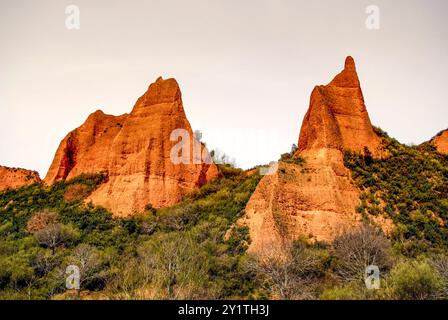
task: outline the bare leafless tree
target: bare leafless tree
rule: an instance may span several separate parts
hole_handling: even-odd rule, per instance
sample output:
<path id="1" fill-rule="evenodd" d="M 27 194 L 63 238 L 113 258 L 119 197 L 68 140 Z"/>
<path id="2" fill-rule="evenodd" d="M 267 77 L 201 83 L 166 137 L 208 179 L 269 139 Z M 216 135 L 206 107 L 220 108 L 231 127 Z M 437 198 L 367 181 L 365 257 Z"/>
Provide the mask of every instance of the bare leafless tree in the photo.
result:
<path id="1" fill-rule="evenodd" d="M 32 265 L 35 270 L 36 274 L 37 274 L 41 277 L 47 274 L 52 270 L 58 265 L 58 258 L 48 252 L 48 250 L 42 249 L 40 249 L 40 250 L 36 255 L 32 261 Z"/>
<path id="2" fill-rule="evenodd" d="M 79 269 L 80 275 L 80 283 L 81 289 L 86 282 L 94 280 L 105 280 L 107 274 L 106 270 L 104 266 L 107 261 L 107 259 L 100 251 L 93 247 L 85 244 L 81 244 L 74 249 L 72 254 L 68 260 L 68 264 L 76 265 Z"/>
<path id="3" fill-rule="evenodd" d="M 121 265 L 117 273 L 113 277 L 109 277 L 107 281 L 106 291 L 112 299 L 120 299 L 133 300 L 145 298 L 154 298 L 145 293 L 145 288 L 147 288 L 152 278 L 152 271 L 149 265 L 145 265 L 145 261 L 134 257 L 125 257 L 125 266 Z"/>
<path id="4" fill-rule="evenodd" d="M 68 226 L 63 225 L 59 223 L 51 223 L 44 228 L 34 232 L 35 237 L 40 245 L 43 245 L 51 249 L 53 254 L 55 253 L 55 249 L 60 245 L 76 236 L 76 231 L 72 228 Z"/>
<path id="5" fill-rule="evenodd" d="M 370 265 L 376 265 L 383 271 L 388 269 L 392 266 L 391 246 L 389 241 L 380 229 L 372 225 L 366 223 L 356 230 L 344 233 L 337 237 L 333 243 L 333 250 L 334 254 L 338 260 L 336 271 L 339 276 L 344 280 L 348 281 L 357 280 L 363 280 L 366 268 Z"/>
<path id="6" fill-rule="evenodd" d="M 315 270 L 319 268 L 321 261 L 312 251 L 303 246 L 299 246 L 290 244 L 287 244 L 282 247 L 277 246 L 273 246 L 265 250 L 260 254 L 251 257 L 248 263 L 249 269 L 255 273 L 260 284 L 266 291 L 270 292 L 273 297 L 284 300 L 295 299 L 307 299 L 312 298 L 312 293 L 313 285 L 316 283 Z"/>
<path id="7" fill-rule="evenodd" d="M 437 272 L 442 280 L 442 286 L 440 294 L 440 298 L 447 299 L 448 297 L 448 256 L 444 254 L 438 254 L 430 258 L 430 263 L 434 268 Z"/>
<path id="8" fill-rule="evenodd" d="M 218 149 L 213 149 L 210 154 L 214 163 L 218 164 L 229 165 L 234 167 L 236 164 L 235 158 L 232 158 L 222 151 Z"/>

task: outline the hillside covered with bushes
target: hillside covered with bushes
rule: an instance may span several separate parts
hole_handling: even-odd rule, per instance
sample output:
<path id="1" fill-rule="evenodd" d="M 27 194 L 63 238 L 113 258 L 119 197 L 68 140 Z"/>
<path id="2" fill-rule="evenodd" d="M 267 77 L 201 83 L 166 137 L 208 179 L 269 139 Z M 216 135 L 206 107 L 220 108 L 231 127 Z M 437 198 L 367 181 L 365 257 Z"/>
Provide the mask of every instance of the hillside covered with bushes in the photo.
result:
<path id="1" fill-rule="evenodd" d="M 393 242 L 404 255 L 413 256 L 429 250 L 434 251 L 447 248 L 448 242 L 448 155 L 439 154 L 429 142 L 418 146 L 407 146 L 390 137 L 380 129 L 375 130 L 383 137 L 389 154 L 385 159 L 373 159 L 367 152 L 365 157 L 347 152 L 345 156 L 345 165 L 352 170 L 353 176 L 359 188 L 363 191 L 360 198 L 361 204 L 356 210 L 364 216 L 375 215 L 382 215 L 393 220 L 395 227 L 392 236 Z"/>
<path id="2" fill-rule="evenodd" d="M 65 298 L 66 267 L 72 264 L 80 266 L 81 280 L 81 291 L 88 292 L 91 298 L 150 298 L 169 299 L 190 298 L 221 298 L 248 295 L 251 289 L 248 277 L 240 267 L 247 230 L 235 228 L 228 232 L 231 226 L 241 214 L 259 179 L 259 175 L 246 175 L 242 170 L 221 166 L 222 177 L 206 185 L 174 207 L 157 210 L 148 205 L 145 211 L 128 219 L 112 218 L 111 212 L 82 202 L 106 177 L 101 175 L 83 175 L 70 181 L 57 183 L 50 187 L 37 184 L 16 190 L 8 190 L 0 195 L 0 299 L 32 299 Z"/>
<path id="3" fill-rule="evenodd" d="M 242 216 L 247 203 L 261 178 L 256 171 L 244 171 L 228 165 L 220 165 L 221 176 L 189 195 L 180 204 L 158 210 L 148 205 L 144 211 L 129 218 L 114 218 L 106 209 L 86 204 L 84 199 L 108 177 L 104 175 L 82 175 L 74 179 L 49 186 L 35 184 L 16 190 L 7 190 L 0 194 L 0 299 L 263 299 L 446 299 L 448 295 L 448 236 L 446 223 L 448 218 L 448 157 L 438 154 L 429 144 L 413 147 L 403 145 L 376 129 L 386 140 L 390 156 L 382 160 L 374 159 L 367 153 L 362 156 L 346 152 L 345 165 L 351 169 L 354 180 L 362 191 L 358 211 L 367 220 L 361 229 L 338 236 L 333 243 L 310 243 L 300 238 L 286 248 L 286 253 L 272 252 L 261 257 L 251 256 L 245 252 L 250 241 L 247 228 L 234 224 Z M 80 266 L 81 291 L 66 291 L 66 268 L 70 265 Z M 365 283 L 365 268 L 374 264 L 380 269 L 380 289 L 368 290 Z M 382 215 L 392 220 L 394 225 L 391 234 L 386 235 L 366 218 L 372 215 Z M 291 155 L 283 155 L 280 160 L 299 167 L 303 165 L 304 159 L 293 161 Z"/>

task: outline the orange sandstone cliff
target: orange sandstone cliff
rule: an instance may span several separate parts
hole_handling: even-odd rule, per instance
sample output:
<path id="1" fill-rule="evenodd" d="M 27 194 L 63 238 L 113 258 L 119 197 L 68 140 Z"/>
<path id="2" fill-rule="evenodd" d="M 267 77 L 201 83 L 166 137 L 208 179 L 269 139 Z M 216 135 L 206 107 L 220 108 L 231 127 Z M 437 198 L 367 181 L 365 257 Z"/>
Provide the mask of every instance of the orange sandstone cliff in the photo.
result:
<path id="1" fill-rule="evenodd" d="M 107 181 L 91 194 L 88 199 L 97 205 L 104 206 L 118 216 L 126 216 L 142 211 L 147 203 L 157 207 L 170 206 L 180 201 L 183 196 L 218 176 L 218 169 L 209 159 L 208 153 L 204 145 L 195 138 L 184 111 L 180 90 L 176 80 L 159 78 L 155 83 L 151 84 L 146 93 L 138 99 L 131 113 L 118 116 L 106 115 L 101 110 L 91 114 L 81 126 L 68 134 L 62 141 L 59 146 L 51 166 L 44 180 L 48 184 L 73 178 L 83 173 L 92 173 L 105 172 L 108 177 Z M 175 148 L 181 141 L 186 147 L 183 152 Z M 179 131 L 183 134 L 173 134 Z"/>
<path id="2" fill-rule="evenodd" d="M 17 168 L 12 168 L 0 166 L 0 192 L 9 188 L 14 189 L 29 185 L 35 183 L 37 183 L 41 181 L 39 176 L 37 172 L 29 170 Z"/>
<path id="3" fill-rule="evenodd" d="M 432 140 L 432 144 L 436 147 L 437 151 L 443 154 L 448 154 L 448 129 L 443 131 Z"/>
<path id="4" fill-rule="evenodd" d="M 367 112 L 354 61 L 352 57 L 347 57 L 344 70 L 339 74 L 326 86 L 316 86 L 311 94 L 310 105 L 302 124 L 298 147 L 298 152 L 305 152 L 311 150 L 318 150 L 324 148 L 336 149 L 341 151 L 348 150 L 360 153 L 364 153 L 367 147 L 372 155 L 376 157 L 382 157 L 381 139 L 375 134 Z"/>
<path id="5" fill-rule="evenodd" d="M 336 235 L 345 230 L 356 227 L 360 222 L 360 215 L 354 211 L 359 202 L 359 192 L 351 178 L 350 172 L 343 164 L 343 153 L 348 150 L 359 153 L 369 152 L 375 157 L 383 157 L 382 140 L 374 131 L 367 112 L 353 58 L 347 57 L 343 71 L 334 78 L 328 85 L 315 87 L 311 95 L 310 106 L 304 118 L 295 157 L 302 157 L 306 162 L 301 165 L 279 161 L 276 173 L 263 177 L 247 205 L 245 216 L 238 222 L 249 227 L 251 239 L 249 251 L 259 253 L 272 248 L 282 248 L 287 242 L 301 237 L 321 241 L 331 241 Z"/>

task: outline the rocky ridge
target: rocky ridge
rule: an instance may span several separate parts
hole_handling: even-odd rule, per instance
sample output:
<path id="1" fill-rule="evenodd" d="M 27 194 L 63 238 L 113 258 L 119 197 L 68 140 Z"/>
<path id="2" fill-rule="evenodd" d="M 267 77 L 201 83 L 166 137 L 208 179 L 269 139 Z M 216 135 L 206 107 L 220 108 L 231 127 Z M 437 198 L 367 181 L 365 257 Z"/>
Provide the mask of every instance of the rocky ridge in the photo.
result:
<path id="1" fill-rule="evenodd" d="M 51 166 L 44 180 L 48 185 L 58 181 L 70 179 L 84 173 L 96 173 L 103 172 L 107 174 L 108 180 L 91 194 L 88 200 L 94 204 L 104 206 L 118 216 L 126 216 L 143 211 L 147 204 L 157 207 L 170 206 L 180 201 L 185 195 L 218 176 L 218 169 L 211 161 L 207 150 L 203 144 L 196 138 L 186 117 L 177 80 L 158 78 L 137 101 L 131 113 L 118 116 L 108 115 L 99 110 L 90 115 L 82 125 L 68 134 L 60 143 Z"/>

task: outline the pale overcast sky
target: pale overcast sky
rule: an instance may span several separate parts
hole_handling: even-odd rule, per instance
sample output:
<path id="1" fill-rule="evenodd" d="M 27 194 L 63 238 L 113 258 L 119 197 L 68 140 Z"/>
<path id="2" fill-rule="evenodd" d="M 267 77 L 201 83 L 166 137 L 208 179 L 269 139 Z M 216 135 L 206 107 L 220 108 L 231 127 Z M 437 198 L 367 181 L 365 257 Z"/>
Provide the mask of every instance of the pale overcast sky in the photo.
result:
<path id="1" fill-rule="evenodd" d="M 245 168 L 275 160 L 297 142 L 301 123 L 309 104 L 310 93 L 315 85 L 328 83 L 343 67 L 345 56 L 352 55 L 356 62 L 371 121 L 404 143 L 422 143 L 448 126 L 447 93 L 448 0 L 391 0 L 387 1 L 339 0 L 314 1 L 284 0 L 82 0 L 0 0 L 0 164 L 37 170 L 44 177 L 60 141 L 70 131 L 82 124 L 89 114 L 98 109 L 117 115 L 131 111 L 136 100 L 158 76 L 175 77 L 181 86 L 185 110 L 193 128 L 203 131 L 203 139 L 211 149 L 217 147 L 236 158 L 237 164 Z M 66 29 L 66 5 L 77 5 L 80 10 L 80 30 Z M 366 7 L 375 4 L 380 10 L 380 30 L 366 29 Z"/>

